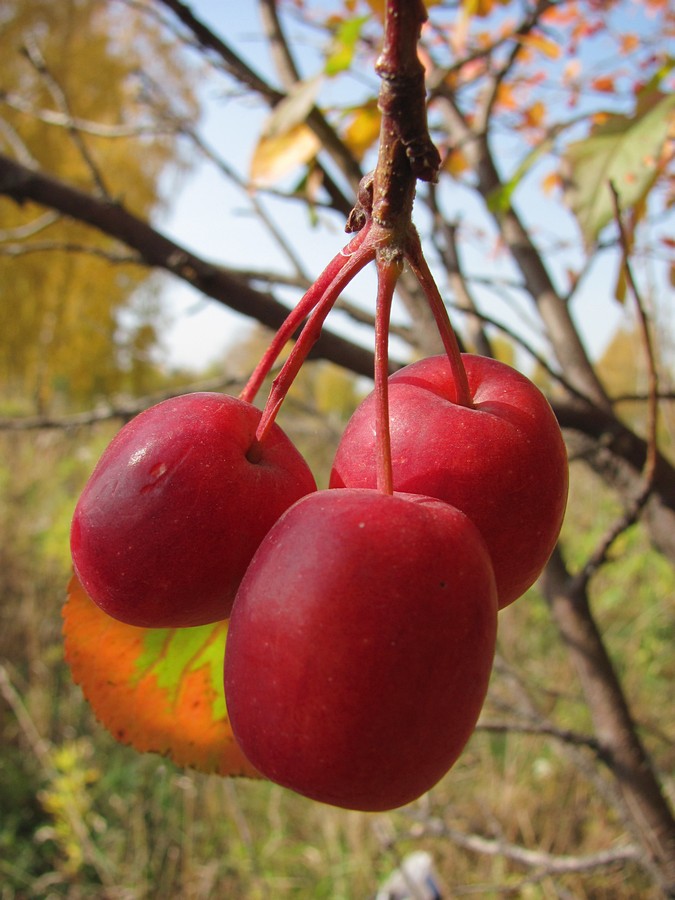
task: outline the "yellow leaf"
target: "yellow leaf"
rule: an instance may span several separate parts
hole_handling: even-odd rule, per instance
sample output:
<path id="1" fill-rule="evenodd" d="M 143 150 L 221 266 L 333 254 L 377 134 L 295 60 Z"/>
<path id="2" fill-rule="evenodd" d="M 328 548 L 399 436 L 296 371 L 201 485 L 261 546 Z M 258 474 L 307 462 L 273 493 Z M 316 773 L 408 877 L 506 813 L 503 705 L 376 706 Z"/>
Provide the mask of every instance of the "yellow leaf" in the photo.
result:
<path id="1" fill-rule="evenodd" d="M 257 186 L 268 186 L 275 183 L 298 167 L 308 162 L 315 157 L 321 146 L 321 142 L 305 123 L 291 127 L 288 131 L 275 135 L 261 136 L 254 153 L 250 168 L 250 181 Z"/>
<path id="2" fill-rule="evenodd" d="M 486 17 L 491 13 L 495 6 L 506 5 L 510 0 L 463 0 L 462 11 L 464 15 L 469 17 L 476 16 L 480 18 Z"/>
<path id="3" fill-rule="evenodd" d="M 561 185 L 561 179 L 560 174 L 556 171 L 552 171 L 542 179 L 541 186 L 543 192 L 548 195 L 552 194 L 554 190 Z"/>
<path id="4" fill-rule="evenodd" d="M 540 34 L 530 33 L 518 36 L 514 36 L 516 40 L 529 49 L 542 53 L 550 59 L 558 59 L 562 52 L 560 44 L 552 39 Z"/>
<path id="5" fill-rule="evenodd" d="M 367 4 L 373 13 L 382 21 L 384 21 L 385 9 L 385 0 L 366 0 Z"/>
<path id="6" fill-rule="evenodd" d="M 299 82 L 292 87 L 287 94 L 274 108 L 265 123 L 251 162 L 250 177 L 253 184 L 260 186 L 273 184 L 297 167 L 307 162 L 314 157 L 320 148 L 320 142 L 306 124 L 307 117 L 313 107 L 323 80 L 323 73 L 315 77 Z"/>
<path id="7" fill-rule="evenodd" d="M 345 142 L 359 160 L 379 137 L 381 114 L 375 102 L 362 107 L 356 111 L 344 132 L 344 138 Z"/>

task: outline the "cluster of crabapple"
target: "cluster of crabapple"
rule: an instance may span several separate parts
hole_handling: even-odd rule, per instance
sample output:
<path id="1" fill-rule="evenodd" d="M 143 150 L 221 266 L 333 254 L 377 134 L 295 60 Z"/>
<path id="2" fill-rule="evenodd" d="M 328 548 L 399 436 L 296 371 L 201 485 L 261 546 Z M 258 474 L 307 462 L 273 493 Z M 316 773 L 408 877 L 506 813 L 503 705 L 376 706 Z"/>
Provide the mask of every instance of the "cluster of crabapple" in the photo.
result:
<path id="1" fill-rule="evenodd" d="M 363 234 L 328 269 L 284 325 L 240 398 L 200 392 L 165 401 L 140 414 L 122 429 L 101 457 L 76 506 L 70 540 L 75 571 L 90 597 L 108 614 L 133 626 L 175 628 L 229 619 L 224 682 L 229 721 L 243 753 L 261 774 L 308 797 L 342 807 L 373 811 L 393 808 L 412 801 L 433 786 L 454 764 L 474 729 L 486 695 L 494 655 L 498 612 L 532 586 L 552 551 L 561 526 L 567 495 L 567 460 L 560 430 L 549 404 L 533 382 L 509 366 L 482 356 L 452 353 L 420 360 L 379 381 L 349 421 L 336 453 L 328 489 L 318 490 L 307 464 L 273 417 L 341 287 L 376 253 Z M 301 316 L 310 316 L 262 412 L 250 400 Z M 377 460 L 384 441 L 379 423 L 384 397 L 388 426 L 385 458 L 392 489 L 382 490 Z"/>

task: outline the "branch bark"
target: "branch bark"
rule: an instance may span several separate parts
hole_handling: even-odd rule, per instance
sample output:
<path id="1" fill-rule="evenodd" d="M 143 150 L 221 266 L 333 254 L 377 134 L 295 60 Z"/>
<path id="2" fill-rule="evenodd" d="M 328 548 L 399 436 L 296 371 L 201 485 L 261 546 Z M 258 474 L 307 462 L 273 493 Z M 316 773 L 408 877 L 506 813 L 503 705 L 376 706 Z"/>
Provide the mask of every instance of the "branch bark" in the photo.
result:
<path id="1" fill-rule="evenodd" d="M 643 482 L 643 473 L 649 450 L 648 442 L 637 435 L 612 413 L 591 404 L 580 403 L 562 398 L 552 398 L 552 406 L 562 428 L 573 431 L 582 436 L 580 451 L 586 461 L 597 474 L 623 497 L 632 498 L 638 493 Z M 675 563 L 675 467 L 669 459 L 657 451 L 651 485 L 651 494 L 643 513 L 653 544 L 662 554 Z"/>

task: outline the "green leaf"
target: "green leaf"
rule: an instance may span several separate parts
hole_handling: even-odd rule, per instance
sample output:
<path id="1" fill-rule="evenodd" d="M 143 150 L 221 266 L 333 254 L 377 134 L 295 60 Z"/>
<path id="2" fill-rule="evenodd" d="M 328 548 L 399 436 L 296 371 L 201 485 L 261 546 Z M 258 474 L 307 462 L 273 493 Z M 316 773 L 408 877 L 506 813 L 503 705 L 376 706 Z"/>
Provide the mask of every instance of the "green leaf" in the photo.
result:
<path id="1" fill-rule="evenodd" d="M 357 44 L 364 24 L 369 21 L 370 16 L 362 16 L 346 20 L 341 24 L 336 33 L 334 46 L 326 61 L 324 70 L 326 75 L 332 77 L 347 69 L 351 66 Z"/>
<path id="2" fill-rule="evenodd" d="M 590 244 L 596 240 L 600 232 L 614 217 L 614 208 L 609 184 L 613 184 L 617 192 L 622 210 L 630 210 L 645 199 L 659 175 L 659 158 L 668 133 L 675 104 L 675 95 L 666 95 L 656 90 L 648 90 L 639 95 L 635 113 L 631 116 L 611 114 L 587 138 L 569 145 L 563 159 L 566 186 L 565 193 L 567 202 L 578 221 L 585 240 Z"/>
<path id="3" fill-rule="evenodd" d="M 224 660 L 225 629 L 222 623 L 216 625 L 209 625 L 180 629 L 148 629 L 144 631 L 141 654 L 135 661 L 135 684 L 151 674 L 155 676 L 157 687 L 165 692 L 170 702 L 175 703 L 185 679 L 191 673 L 204 668 L 214 692 L 211 707 L 213 718 L 222 718 L 226 716 L 225 698 L 221 690 Z"/>
<path id="4" fill-rule="evenodd" d="M 510 179 L 488 195 L 487 204 L 490 211 L 497 214 L 506 212 L 511 205 L 514 193 L 524 177 L 537 161 L 552 149 L 559 129 L 557 130 L 539 144 L 523 159 Z"/>

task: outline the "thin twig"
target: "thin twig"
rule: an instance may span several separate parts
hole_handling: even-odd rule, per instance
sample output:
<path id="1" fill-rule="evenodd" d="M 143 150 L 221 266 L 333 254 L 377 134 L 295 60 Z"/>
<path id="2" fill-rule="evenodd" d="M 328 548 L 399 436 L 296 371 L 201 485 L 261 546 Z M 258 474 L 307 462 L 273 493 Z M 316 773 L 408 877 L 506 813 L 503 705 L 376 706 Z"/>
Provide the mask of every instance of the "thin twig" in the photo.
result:
<path id="1" fill-rule="evenodd" d="M 476 128 L 478 132 L 486 131 L 491 118 L 494 106 L 498 98 L 500 86 L 508 76 L 525 49 L 522 39 L 538 26 L 541 16 L 550 8 L 556 5 L 556 0 L 538 0 L 531 13 L 509 37 L 515 42 L 506 61 L 492 78 L 484 101 L 476 117 Z"/>
<path id="2" fill-rule="evenodd" d="M 20 95 L 10 92 L 0 91 L 0 101 L 13 109 L 31 117 L 45 124 L 71 131 L 75 129 L 78 133 L 109 139 L 126 139 L 134 137 L 157 137 L 172 133 L 171 131 L 154 125 L 111 124 L 94 121 L 76 116 L 66 111 L 38 108 L 29 103 Z"/>
<path id="3" fill-rule="evenodd" d="M 488 838 L 477 834 L 468 833 L 448 825 L 440 819 L 432 818 L 422 823 L 421 828 L 415 829 L 415 837 L 419 837 L 420 829 L 426 835 L 446 838 L 464 849 L 484 855 L 504 857 L 516 863 L 542 871 L 549 875 L 559 875 L 586 872 L 601 868 L 613 867 L 629 862 L 640 862 L 641 857 L 639 849 L 633 845 L 628 845 L 585 855 L 559 855 L 526 848 L 504 840 Z"/>
<path id="4" fill-rule="evenodd" d="M 248 88 L 263 97 L 270 106 L 275 107 L 286 95 L 270 85 L 244 62 L 221 37 L 216 35 L 200 20 L 195 16 L 187 5 L 177 0 L 160 0 L 167 8 L 171 9 L 179 19 L 192 33 L 202 47 L 216 53 L 225 64 L 229 73 Z M 356 189 L 362 176 L 359 164 L 322 113 L 317 107 L 313 107 L 307 116 L 307 123 L 321 141 L 322 146 L 352 185 Z"/>
<path id="5" fill-rule="evenodd" d="M 635 301 L 640 339 L 646 364 L 648 380 L 646 454 L 641 487 L 622 513 L 609 527 L 598 545 L 577 576 L 580 583 L 585 585 L 607 559 L 614 543 L 626 530 L 636 522 L 651 496 L 654 487 L 658 455 L 658 414 L 659 380 L 649 321 L 641 294 L 634 277 L 629 257 L 630 243 L 624 226 L 619 196 L 614 184 L 610 181 L 609 186 L 613 202 L 615 219 L 618 228 L 623 257 L 622 261 L 627 283 Z"/>
<path id="6" fill-rule="evenodd" d="M 22 165 L 0 152 L 0 192 L 19 202 L 31 200 L 88 224 L 141 253 L 147 264 L 168 271 L 227 306 L 274 329 L 278 328 L 288 315 L 288 307 L 268 294 L 258 291 L 167 237 L 124 207 L 121 202 L 112 203 L 82 191 L 61 180 Z M 325 329 L 312 353 L 314 358 L 320 355 L 361 374 L 371 375 L 373 370 L 373 353 Z"/>
<path id="7" fill-rule="evenodd" d="M 120 399 L 112 403 L 104 405 L 96 409 L 60 416 L 35 416 L 0 418 L 0 431 L 51 430 L 49 429 L 66 430 L 88 426 L 115 419 L 129 419 L 153 405 L 170 398 L 197 391 L 231 390 L 241 388 L 244 378 L 228 377 L 205 380 L 150 395 L 132 399 Z"/>
<path id="8" fill-rule="evenodd" d="M 0 255 L 12 258 L 29 255 L 35 253 L 41 254 L 55 252 L 79 254 L 85 254 L 103 259 L 107 262 L 117 265 L 128 264 L 143 266 L 148 265 L 140 255 L 128 253 L 119 253 L 93 245 L 87 245 L 70 241 L 32 241 L 0 243 Z"/>
<path id="9" fill-rule="evenodd" d="M 471 331 L 469 337 L 473 342 L 476 352 L 484 356 L 494 356 L 493 349 L 483 325 L 483 321 L 477 314 L 478 308 L 461 267 L 457 242 L 457 233 L 458 225 L 447 221 L 440 211 L 436 188 L 431 184 L 428 194 L 428 204 L 433 215 L 434 226 L 432 230 L 432 238 L 441 257 L 452 289 L 460 305 L 470 312 Z M 444 241 L 438 240 L 441 235 Z"/>
<path id="10" fill-rule="evenodd" d="M 537 735 L 554 738 L 564 743 L 579 747 L 586 747 L 592 750 L 598 755 L 603 754 L 596 738 L 566 729 L 562 729 L 548 723 L 535 723 L 484 721 L 479 721 L 476 727 L 476 731 L 482 731 L 490 733 L 507 734 L 518 734 Z"/>
<path id="11" fill-rule="evenodd" d="M 277 72 L 284 87 L 288 89 L 299 81 L 301 77 L 283 30 L 278 14 L 276 0 L 259 0 L 259 6 L 271 53 Z"/>
<path id="12" fill-rule="evenodd" d="M 24 42 L 25 55 L 35 70 L 42 79 L 50 93 L 66 119 L 66 127 L 73 141 L 92 176 L 95 185 L 100 196 L 110 199 L 110 195 L 103 174 L 86 144 L 79 129 L 75 125 L 67 95 L 47 65 L 37 43 L 32 35 L 27 35 Z"/>

